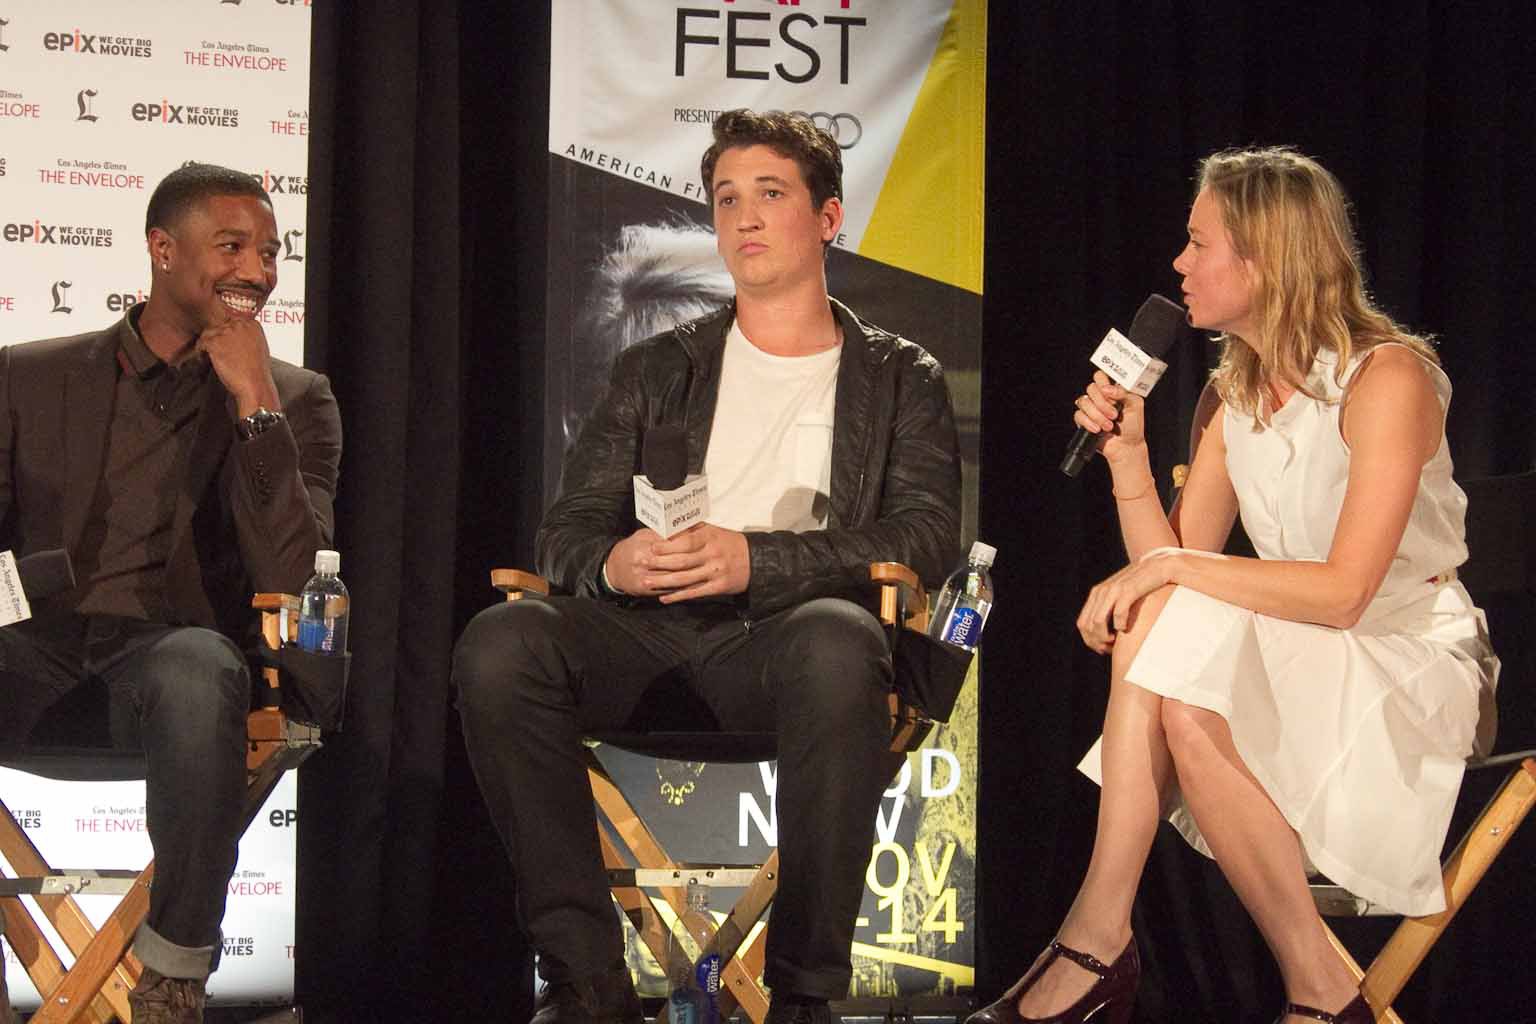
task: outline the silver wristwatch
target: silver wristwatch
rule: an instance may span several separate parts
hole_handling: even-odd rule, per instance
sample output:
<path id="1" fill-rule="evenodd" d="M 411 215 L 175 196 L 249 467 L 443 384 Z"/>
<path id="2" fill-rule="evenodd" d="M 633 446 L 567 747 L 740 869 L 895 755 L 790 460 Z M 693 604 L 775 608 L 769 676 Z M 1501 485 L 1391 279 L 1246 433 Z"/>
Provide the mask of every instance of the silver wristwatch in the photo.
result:
<path id="1" fill-rule="evenodd" d="M 241 440 L 249 440 L 261 434 L 286 418 L 284 413 L 267 409 L 263 407 L 259 407 L 249 415 L 236 420 L 236 431 Z"/>

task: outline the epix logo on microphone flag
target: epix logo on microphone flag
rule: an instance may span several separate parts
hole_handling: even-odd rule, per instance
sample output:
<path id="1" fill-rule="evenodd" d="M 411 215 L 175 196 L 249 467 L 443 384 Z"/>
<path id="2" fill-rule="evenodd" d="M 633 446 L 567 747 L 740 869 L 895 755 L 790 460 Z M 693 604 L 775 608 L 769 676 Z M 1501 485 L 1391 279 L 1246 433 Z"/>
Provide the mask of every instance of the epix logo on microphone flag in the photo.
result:
<path id="1" fill-rule="evenodd" d="M 688 476 L 680 487 L 667 491 L 657 490 L 642 474 L 633 477 L 636 518 L 665 539 L 673 536 L 705 520 L 709 514 L 709 492 L 707 478 L 701 475 Z"/>
<path id="2" fill-rule="evenodd" d="M 1167 363 L 1144 352 L 1119 331 L 1111 327 L 1089 360 L 1094 366 L 1104 371 L 1115 383 L 1140 396 L 1146 397 L 1167 369 Z"/>

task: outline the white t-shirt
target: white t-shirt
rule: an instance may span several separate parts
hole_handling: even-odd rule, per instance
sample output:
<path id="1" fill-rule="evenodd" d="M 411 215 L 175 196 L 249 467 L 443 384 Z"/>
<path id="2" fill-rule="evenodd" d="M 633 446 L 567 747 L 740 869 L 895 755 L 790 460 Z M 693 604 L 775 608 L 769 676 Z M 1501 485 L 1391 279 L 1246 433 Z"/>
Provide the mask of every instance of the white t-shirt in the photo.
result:
<path id="1" fill-rule="evenodd" d="M 841 345 L 807 356 L 790 357 L 767 354 L 752 344 L 734 322 L 726 338 L 717 404 L 704 466 L 709 485 L 710 514 L 707 521 L 724 528 L 742 531 L 790 530 L 796 532 L 825 528 L 828 511 L 834 407 Z"/>

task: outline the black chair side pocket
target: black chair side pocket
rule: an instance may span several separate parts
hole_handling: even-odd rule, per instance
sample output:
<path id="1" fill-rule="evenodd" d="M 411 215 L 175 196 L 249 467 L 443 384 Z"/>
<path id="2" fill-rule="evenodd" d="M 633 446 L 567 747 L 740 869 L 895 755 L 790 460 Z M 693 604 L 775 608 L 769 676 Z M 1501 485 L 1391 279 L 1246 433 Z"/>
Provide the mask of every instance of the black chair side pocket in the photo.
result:
<path id="1" fill-rule="evenodd" d="M 327 732 L 337 732 L 342 728 L 351 655 L 348 651 L 340 655 L 315 653 L 287 642 L 278 651 L 264 650 L 262 659 L 268 664 L 277 666 L 281 673 L 280 705 L 285 715 L 293 721 L 317 726 Z"/>
<path id="2" fill-rule="evenodd" d="M 923 633 L 908 629 L 898 629 L 893 649 L 894 688 L 903 702 L 914 707 L 934 721 L 948 722 L 969 670 L 973 652 L 934 639 Z"/>

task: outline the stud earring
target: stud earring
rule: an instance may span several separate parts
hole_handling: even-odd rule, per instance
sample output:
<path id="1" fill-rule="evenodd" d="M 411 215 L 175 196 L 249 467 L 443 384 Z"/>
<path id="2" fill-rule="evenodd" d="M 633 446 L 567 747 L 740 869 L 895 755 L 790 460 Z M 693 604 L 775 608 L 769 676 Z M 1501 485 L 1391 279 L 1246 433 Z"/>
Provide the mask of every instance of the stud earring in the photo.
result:
<path id="1" fill-rule="evenodd" d="M 168 263 L 161 263 L 161 268 L 163 272 L 168 272 L 169 268 Z"/>

